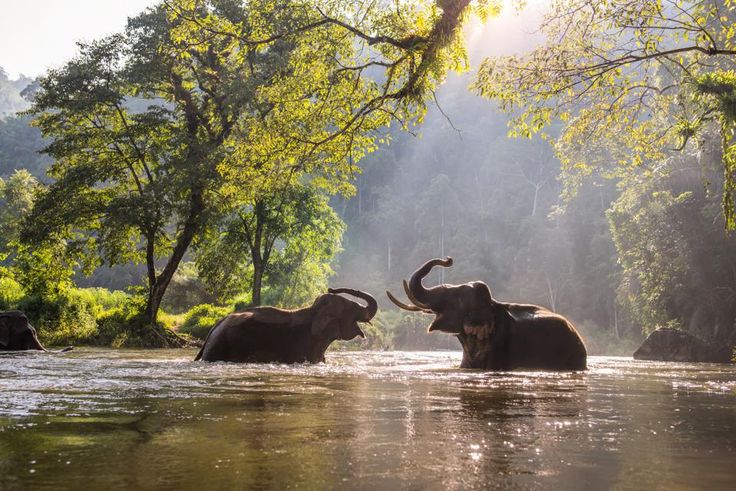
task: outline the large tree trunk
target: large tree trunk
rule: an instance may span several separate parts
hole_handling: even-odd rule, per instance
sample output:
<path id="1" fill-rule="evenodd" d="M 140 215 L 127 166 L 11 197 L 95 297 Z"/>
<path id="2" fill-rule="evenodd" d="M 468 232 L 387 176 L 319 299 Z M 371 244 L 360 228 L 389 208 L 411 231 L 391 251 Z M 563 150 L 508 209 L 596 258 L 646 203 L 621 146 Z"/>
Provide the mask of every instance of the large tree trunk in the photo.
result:
<path id="1" fill-rule="evenodd" d="M 263 262 L 259 259 L 254 258 L 253 265 L 254 269 L 253 278 L 252 293 L 252 297 L 251 306 L 261 306 L 261 296 L 262 282 L 264 270 L 264 266 Z"/>
<path id="2" fill-rule="evenodd" d="M 150 288 L 145 311 L 145 319 L 149 325 L 155 326 L 158 312 L 161 302 L 173 276 L 190 245 L 194 237 L 201 227 L 201 217 L 205 207 L 201 188 L 197 187 L 192 190 L 190 200 L 190 210 L 181 232 L 178 237 L 172 253 L 166 265 L 161 273 L 156 279 L 152 287 Z"/>
<path id="3" fill-rule="evenodd" d="M 253 240 L 251 246 L 252 262 L 254 270 L 251 304 L 253 306 L 261 306 L 261 293 L 263 277 L 267 262 L 268 251 L 261 252 L 264 244 L 263 230 L 266 211 L 265 206 L 263 202 L 257 201 L 254 208 L 256 223 Z"/>

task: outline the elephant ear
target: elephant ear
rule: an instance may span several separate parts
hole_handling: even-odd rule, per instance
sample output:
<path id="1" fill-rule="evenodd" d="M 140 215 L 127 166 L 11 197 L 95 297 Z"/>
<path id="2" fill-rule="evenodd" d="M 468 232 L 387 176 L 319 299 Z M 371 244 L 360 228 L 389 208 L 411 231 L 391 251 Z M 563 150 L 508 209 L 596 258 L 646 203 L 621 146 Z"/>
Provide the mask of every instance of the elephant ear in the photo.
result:
<path id="1" fill-rule="evenodd" d="M 10 327 L 6 320 L 7 319 L 0 318 L 0 346 L 7 348 L 10 342 Z"/>
<path id="2" fill-rule="evenodd" d="M 490 289 L 486 283 L 481 281 L 473 282 L 473 289 L 474 287 L 476 306 L 478 307 L 486 305 L 492 305 L 496 303 L 492 297 Z"/>
<path id="3" fill-rule="evenodd" d="M 466 310 L 465 323 L 472 326 L 487 325 L 493 325 L 496 311 L 497 303 L 492 297 L 490 289 L 487 284 L 481 281 L 472 282 L 473 290 L 473 299 L 471 305 Z"/>

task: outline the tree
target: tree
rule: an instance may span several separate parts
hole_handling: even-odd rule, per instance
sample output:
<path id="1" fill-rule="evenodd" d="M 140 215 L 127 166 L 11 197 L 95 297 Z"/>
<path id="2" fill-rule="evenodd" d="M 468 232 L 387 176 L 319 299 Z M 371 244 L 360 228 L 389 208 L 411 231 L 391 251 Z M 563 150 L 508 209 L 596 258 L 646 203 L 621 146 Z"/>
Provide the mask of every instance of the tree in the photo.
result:
<path id="1" fill-rule="evenodd" d="M 628 304 L 635 319 L 647 334 L 659 326 L 674 326 L 688 331 L 705 340 L 729 346 L 736 344 L 736 292 L 733 287 L 736 273 L 736 238 L 726 232 L 718 212 L 718 193 L 707 192 L 696 183 L 702 178 L 700 166 L 705 166 L 711 176 L 717 172 L 714 162 L 720 160 L 720 152 L 716 152 L 700 164 L 693 155 L 684 155 L 667 166 L 662 166 L 654 177 L 630 176 L 624 190 L 608 212 L 608 216 L 623 272 L 620 293 L 624 304 Z"/>
<path id="2" fill-rule="evenodd" d="M 18 239 L 21 231 L 22 222 L 31 212 L 34 200 L 43 186 L 25 169 L 18 169 L 6 181 L 0 178 L 0 241 L 0 254 L 7 253 L 9 243 Z"/>
<path id="3" fill-rule="evenodd" d="M 734 193 L 736 189 L 736 114 L 733 110 L 736 92 L 736 3 L 732 0 L 708 0 L 700 2 L 686 2 L 679 0 L 554 0 L 541 25 L 547 41 L 528 54 L 484 60 L 474 86 L 479 93 L 499 102 L 501 108 L 512 116 L 512 133 L 527 136 L 542 130 L 556 119 L 567 123 L 555 145 L 562 162 L 568 197 L 585 177 L 595 171 L 620 176 L 640 167 L 659 164 L 668 149 L 683 149 L 689 141 L 696 141 L 714 125 L 719 128 L 723 147 L 723 205 L 727 228 L 736 228 Z"/>
<path id="4" fill-rule="evenodd" d="M 200 275 L 224 301 L 250 287 L 251 293 L 250 305 L 261 306 L 263 286 L 271 287 L 269 303 L 297 305 L 324 290 L 331 270 L 328 265 L 339 250 L 344 224 L 330 207 L 326 195 L 306 185 L 295 185 L 272 195 L 260 197 L 227 213 L 211 223 L 211 227 L 197 244 L 197 259 Z"/>
<path id="5" fill-rule="evenodd" d="M 25 222 L 31 214 L 34 202 L 44 187 L 26 169 L 18 169 L 6 181 L 0 178 L 0 260 L 4 263 L 11 265 L 12 275 L 23 287 L 27 293 L 44 295 L 57 292 L 69 285 L 73 269 L 80 263 L 65 250 L 65 245 L 58 237 L 47 241 L 40 247 L 32 247 L 22 243 L 20 237 Z"/>
<path id="6" fill-rule="evenodd" d="M 79 57 L 43 78 L 30 111 L 44 135 L 53 139 L 46 151 L 57 160 L 50 171 L 56 180 L 39 199 L 24 237 L 27 243 L 38 243 L 65 228 L 67 242 L 112 265 L 128 261 L 146 263 L 148 281 L 145 320 L 153 325 L 165 290 L 192 242 L 204 229 L 211 214 L 224 203 L 243 204 L 297 181 L 301 174 L 310 173 L 314 184 L 331 191 L 350 192 L 355 161 L 376 147 L 381 135 L 378 130 L 396 119 L 403 125 L 420 120 L 427 100 L 448 69 L 461 69 L 467 64 L 459 28 L 471 1 L 448 1 L 388 12 L 376 5 L 354 6 L 352 2 L 290 2 L 222 0 L 170 0 L 130 20 L 125 32 L 80 47 Z M 489 9 L 483 0 L 472 8 L 484 14 Z M 134 97 L 147 101 L 143 104 L 131 105 Z M 383 76 L 367 73 L 382 68 Z"/>

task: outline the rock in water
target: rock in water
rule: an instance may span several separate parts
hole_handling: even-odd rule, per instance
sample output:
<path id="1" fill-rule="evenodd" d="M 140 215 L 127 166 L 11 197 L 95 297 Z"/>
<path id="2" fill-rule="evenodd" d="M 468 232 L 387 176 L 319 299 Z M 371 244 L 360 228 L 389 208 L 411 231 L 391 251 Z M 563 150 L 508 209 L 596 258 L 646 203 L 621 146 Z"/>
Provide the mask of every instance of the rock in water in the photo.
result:
<path id="1" fill-rule="evenodd" d="M 642 360 L 688 362 L 731 363 L 731 350 L 727 347 L 717 347 L 709 345 L 697 338 L 680 330 L 669 328 L 660 328 L 650 334 L 638 349 L 633 354 L 633 359 Z"/>

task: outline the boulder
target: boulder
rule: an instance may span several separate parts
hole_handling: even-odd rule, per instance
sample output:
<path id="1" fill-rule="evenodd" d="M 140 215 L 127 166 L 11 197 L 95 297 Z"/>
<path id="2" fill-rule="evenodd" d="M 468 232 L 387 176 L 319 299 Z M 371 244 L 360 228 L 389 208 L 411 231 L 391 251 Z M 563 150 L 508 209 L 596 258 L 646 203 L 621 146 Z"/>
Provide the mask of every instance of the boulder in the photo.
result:
<path id="1" fill-rule="evenodd" d="M 709 345 L 697 338 L 685 332 L 670 328 L 660 328 L 650 334 L 638 349 L 633 354 L 633 359 L 642 360 L 688 362 L 730 363 L 732 352 L 728 347 L 717 347 Z"/>

